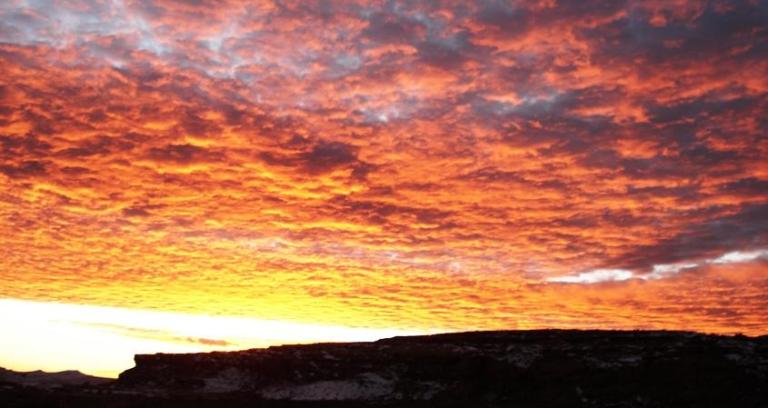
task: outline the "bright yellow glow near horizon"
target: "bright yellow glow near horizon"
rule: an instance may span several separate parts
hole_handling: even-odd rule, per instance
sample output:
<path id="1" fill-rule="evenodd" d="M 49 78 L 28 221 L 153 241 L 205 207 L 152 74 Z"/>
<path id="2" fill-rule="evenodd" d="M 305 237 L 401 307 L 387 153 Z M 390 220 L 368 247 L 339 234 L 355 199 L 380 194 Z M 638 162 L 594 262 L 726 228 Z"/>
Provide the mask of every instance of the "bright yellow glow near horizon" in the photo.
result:
<path id="1" fill-rule="evenodd" d="M 21 371 L 43 370 L 51 372 L 75 369 L 87 374 L 115 378 L 121 371 L 133 367 L 133 355 L 163 352 L 174 353 L 204 352 L 218 350 L 237 350 L 283 344 L 337 341 L 369 341 L 387 337 L 418 333 L 399 330 L 354 328 L 326 325 L 317 325 L 234 317 L 213 316 L 46 302 L 40 302 L 0 298 L 0 325 L 5 329 L 0 339 L 0 367 Z"/>

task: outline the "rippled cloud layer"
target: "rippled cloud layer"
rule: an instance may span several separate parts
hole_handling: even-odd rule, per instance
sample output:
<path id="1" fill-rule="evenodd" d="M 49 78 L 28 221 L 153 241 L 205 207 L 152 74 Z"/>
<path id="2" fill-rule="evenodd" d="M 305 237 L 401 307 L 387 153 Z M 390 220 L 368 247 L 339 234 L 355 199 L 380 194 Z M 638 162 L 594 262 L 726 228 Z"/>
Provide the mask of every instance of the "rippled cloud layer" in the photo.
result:
<path id="1" fill-rule="evenodd" d="M 647 327 L 757 333 L 768 330 L 768 2 L 762 1 L 605 1 L 433 2 L 429 5 L 392 2 L 313 2 L 9 0 L 0 8 L 0 297 L 391 328 Z"/>

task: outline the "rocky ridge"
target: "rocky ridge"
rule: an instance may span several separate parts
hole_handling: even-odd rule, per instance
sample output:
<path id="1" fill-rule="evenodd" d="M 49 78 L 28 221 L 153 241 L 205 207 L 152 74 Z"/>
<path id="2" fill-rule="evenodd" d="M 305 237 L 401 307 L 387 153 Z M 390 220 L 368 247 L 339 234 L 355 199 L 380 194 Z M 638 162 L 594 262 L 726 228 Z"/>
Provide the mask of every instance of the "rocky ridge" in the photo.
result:
<path id="1" fill-rule="evenodd" d="M 743 402 L 739 406 L 768 404 L 768 341 L 764 338 L 711 336 L 684 332 L 635 332 L 542 330 L 463 333 L 393 338 L 367 343 L 325 344 L 282 346 L 236 352 L 178 355 L 161 354 L 136 356 L 136 367 L 123 373 L 117 382 L 120 386 L 164 394 L 246 394 L 266 400 L 319 401 L 430 401 L 437 403 L 467 401 L 487 403 L 526 402 L 539 406 L 559 406 L 556 401 L 593 406 L 633 402 L 645 406 L 667 406 L 672 403 L 693 404 L 702 401 Z"/>
<path id="2" fill-rule="evenodd" d="M 584 331 L 540 330 L 455 333 L 426 336 L 395 337 L 374 342 L 291 345 L 231 352 L 136 355 L 136 367 L 126 371 L 113 383 L 86 387 L 88 397 L 78 400 L 78 406 L 98 406 L 106 400 L 113 406 L 240 406 L 277 407 L 287 406 L 358 407 L 362 406 L 411 407 L 419 406 L 492 407 L 768 407 L 768 337 L 720 336 L 681 332 L 653 331 Z M 69 388 L 69 397 L 77 400 L 78 393 Z"/>

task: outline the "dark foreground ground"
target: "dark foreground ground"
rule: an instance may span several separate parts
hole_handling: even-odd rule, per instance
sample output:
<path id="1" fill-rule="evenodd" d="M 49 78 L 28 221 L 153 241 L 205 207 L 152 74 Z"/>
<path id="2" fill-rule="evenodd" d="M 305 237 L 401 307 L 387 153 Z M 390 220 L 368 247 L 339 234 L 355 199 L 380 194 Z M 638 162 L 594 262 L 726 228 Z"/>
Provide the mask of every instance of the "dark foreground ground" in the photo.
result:
<path id="1" fill-rule="evenodd" d="M 0 372 L 0 407 L 421 407 L 768 407 L 768 337 L 718 336 L 682 332 L 618 331 L 574 331 L 544 330 L 464 333 L 394 338 L 368 343 L 323 344 L 275 347 L 235 352 L 178 355 L 166 354 L 136 356 L 136 367 L 124 372 L 119 379 L 106 381 L 70 372 L 58 374 Z"/>

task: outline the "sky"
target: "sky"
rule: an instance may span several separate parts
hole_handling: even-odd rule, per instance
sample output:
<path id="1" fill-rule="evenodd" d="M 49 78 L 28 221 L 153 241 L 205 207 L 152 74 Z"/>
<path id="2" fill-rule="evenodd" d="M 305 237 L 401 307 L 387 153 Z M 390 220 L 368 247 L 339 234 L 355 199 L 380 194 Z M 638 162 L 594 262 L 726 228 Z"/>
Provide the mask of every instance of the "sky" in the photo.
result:
<path id="1" fill-rule="evenodd" d="M 662 329 L 757 335 L 768 333 L 768 1 L 446 1 L 442 2 L 264 1 L 5 0 L 0 7 L 0 307 L 4 338 L 0 367 L 76 369 L 110 376 L 129 366 L 133 351 L 190 351 L 327 340 L 364 340 L 398 334 L 462 330 L 551 328 Z M 93 355 L 95 350 L 121 358 L 108 364 Z M 230 330 L 234 321 L 246 328 L 239 334 Z"/>

